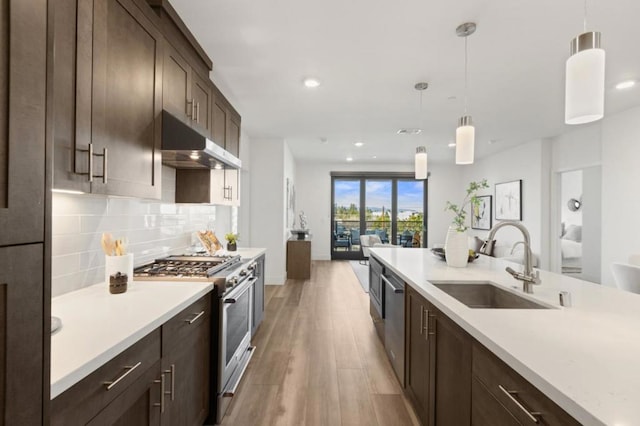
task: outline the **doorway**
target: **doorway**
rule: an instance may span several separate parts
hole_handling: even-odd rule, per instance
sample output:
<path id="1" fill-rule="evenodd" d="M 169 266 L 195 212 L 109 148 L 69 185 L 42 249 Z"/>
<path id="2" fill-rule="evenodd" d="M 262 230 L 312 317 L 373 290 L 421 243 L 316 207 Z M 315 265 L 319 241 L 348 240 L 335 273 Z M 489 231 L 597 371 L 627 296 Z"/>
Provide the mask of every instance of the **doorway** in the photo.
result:
<path id="1" fill-rule="evenodd" d="M 363 258 L 360 237 L 364 235 L 377 235 L 383 243 L 388 243 L 405 247 L 422 247 L 426 237 L 426 219 L 427 181 L 415 180 L 412 173 L 385 174 L 381 173 L 332 173 L 331 259 L 348 259 L 355 260 Z"/>
<path id="2" fill-rule="evenodd" d="M 559 191 L 559 208 L 558 233 L 555 239 L 556 243 L 556 263 L 560 272 L 565 275 L 592 282 L 599 283 L 601 279 L 601 166 L 595 166 L 561 172 L 558 175 Z"/>

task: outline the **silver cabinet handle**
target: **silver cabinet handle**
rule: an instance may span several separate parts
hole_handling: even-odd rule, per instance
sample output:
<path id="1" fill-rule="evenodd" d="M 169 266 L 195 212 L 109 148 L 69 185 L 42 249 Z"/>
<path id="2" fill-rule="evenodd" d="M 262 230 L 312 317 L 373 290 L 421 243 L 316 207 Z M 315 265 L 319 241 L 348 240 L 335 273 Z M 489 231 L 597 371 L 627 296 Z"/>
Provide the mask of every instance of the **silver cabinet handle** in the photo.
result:
<path id="1" fill-rule="evenodd" d="M 428 333 L 429 327 L 429 310 L 425 308 L 424 311 L 425 319 L 424 323 L 424 327 L 423 332 L 424 330 L 425 340 L 429 341 L 428 340 L 429 332 Z"/>
<path id="2" fill-rule="evenodd" d="M 161 387 L 160 392 L 160 402 L 158 403 L 154 403 L 153 406 L 156 407 L 160 407 L 160 412 L 164 414 L 165 408 L 165 396 L 166 392 L 165 387 L 165 375 L 161 373 L 161 377 L 160 380 L 154 380 L 154 383 L 158 384 L 159 383 Z"/>
<path id="3" fill-rule="evenodd" d="M 104 382 L 104 385 L 106 385 L 106 391 L 110 390 L 120 382 L 124 379 L 137 368 L 141 365 L 141 362 L 138 362 L 138 363 L 132 366 L 126 366 L 125 369 L 126 369 L 125 373 L 120 376 L 115 380 L 111 382 Z"/>
<path id="4" fill-rule="evenodd" d="M 171 382 L 170 391 L 166 391 L 162 394 L 164 395 L 170 395 L 172 401 L 174 401 L 175 397 L 175 370 L 176 372 L 175 364 L 172 364 L 169 370 L 165 370 L 164 373 L 166 374 L 170 374 L 171 376 Z"/>
<path id="5" fill-rule="evenodd" d="M 404 292 L 404 289 L 402 288 L 397 287 L 389 280 L 383 275 L 381 275 L 382 280 L 386 283 L 392 288 L 394 293 L 396 293 L 400 294 Z"/>
<path id="6" fill-rule="evenodd" d="M 424 331 L 424 313 L 425 311 L 424 306 L 421 305 L 420 320 L 420 334 L 422 335 Z"/>
<path id="7" fill-rule="evenodd" d="M 199 101 L 196 105 L 196 121 L 197 123 L 201 122 L 199 120 L 200 104 Z"/>
<path id="8" fill-rule="evenodd" d="M 429 335 L 436 335 L 436 331 L 435 322 L 436 315 L 434 315 L 428 314 L 427 323 L 428 336 Z M 431 318 L 435 319 L 434 320 L 433 328 L 431 325 Z"/>
<path id="9" fill-rule="evenodd" d="M 108 152 L 106 147 L 104 148 L 103 149 L 103 153 L 96 156 L 102 156 L 103 164 L 103 172 L 102 176 L 103 184 L 107 184 L 107 178 L 108 174 L 107 170 L 108 162 Z M 99 177 L 101 176 L 96 176 Z"/>
<path id="10" fill-rule="evenodd" d="M 94 157 L 93 150 L 93 143 L 89 143 L 87 151 L 88 151 L 88 180 L 89 182 L 93 182 L 93 155 Z"/>
<path id="11" fill-rule="evenodd" d="M 192 324 L 197 320 L 204 315 L 205 311 L 204 310 L 199 313 L 193 318 L 190 320 L 185 320 L 188 324 Z"/>
<path id="12" fill-rule="evenodd" d="M 540 422 L 536 416 L 540 416 L 542 414 L 539 412 L 531 412 L 524 407 L 514 396 L 519 393 L 516 391 L 509 391 L 505 389 L 502 385 L 498 385 L 498 387 L 517 407 L 526 414 L 529 419 L 536 424 Z"/>

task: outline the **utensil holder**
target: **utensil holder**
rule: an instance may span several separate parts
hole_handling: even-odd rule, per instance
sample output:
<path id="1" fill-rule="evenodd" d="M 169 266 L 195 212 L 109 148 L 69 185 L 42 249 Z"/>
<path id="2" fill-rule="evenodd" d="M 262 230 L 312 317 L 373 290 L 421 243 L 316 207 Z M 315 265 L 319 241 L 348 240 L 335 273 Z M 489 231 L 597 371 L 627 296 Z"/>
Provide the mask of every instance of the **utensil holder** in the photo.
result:
<path id="1" fill-rule="evenodd" d="M 115 294 L 124 293 L 133 280 L 133 254 L 127 254 L 122 256 L 105 256 L 105 282 L 109 287 L 110 293 Z"/>

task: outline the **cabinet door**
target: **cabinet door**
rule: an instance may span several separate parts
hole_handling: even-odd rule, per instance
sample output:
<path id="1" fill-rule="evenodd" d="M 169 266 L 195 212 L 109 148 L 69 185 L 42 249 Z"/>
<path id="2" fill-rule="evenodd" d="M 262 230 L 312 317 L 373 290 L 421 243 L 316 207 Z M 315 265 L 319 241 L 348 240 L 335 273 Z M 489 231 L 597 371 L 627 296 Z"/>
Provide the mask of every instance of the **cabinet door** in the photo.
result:
<path id="1" fill-rule="evenodd" d="M 192 119 L 192 126 L 209 139 L 212 137 L 211 113 L 212 95 L 211 88 L 209 81 L 202 78 L 194 72 L 192 75 L 192 92 L 191 90 L 194 106 L 194 115 Z"/>
<path id="2" fill-rule="evenodd" d="M 212 107 L 212 122 L 213 130 L 212 134 L 214 143 L 224 148 L 226 144 L 227 130 L 227 110 L 226 103 L 219 92 L 215 91 Z"/>
<path id="3" fill-rule="evenodd" d="M 472 416 L 471 423 L 475 426 L 517 426 L 521 424 L 516 419 L 486 388 L 475 376 L 472 380 Z"/>
<path id="4" fill-rule="evenodd" d="M 425 299 L 407 286 L 406 313 L 406 389 L 413 402 L 416 413 L 423 425 L 432 425 L 431 395 L 432 397 L 431 384 L 432 376 L 430 372 L 432 361 L 427 323 L 427 303 Z"/>
<path id="5" fill-rule="evenodd" d="M 227 193 L 229 205 L 237 207 L 240 206 L 240 178 L 241 174 L 240 170 L 236 169 L 225 169 L 225 188 L 227 188 Z"/>
<path id="6" fill-rule="evenodd" d="M 264 316 L 264 271 L 265 257 L 261 256 L 256 262 L 257 265 L 255 271 L 255 275 L 257 279 L 254 285 L 254 294 L 253 301 L 254 305 L 253 314 L 252 335 L 254 335 Z"/>
<path id="7" fill-rule="evenodd" d="M 163 74 L 163 86 L 162 97 L 163 108 L 179 119 L 186 123 L 191 124 L 191 119 L 193 112 L 193 107 L 191 95 L 191 68 L 184 58 L 168 43 L 164 43 L 164 49 L 165 47 Z"/>
<path id="8" fill-rule="evenodd" d="M 172 326 L 171 330 L 176 338 L 168 347 L 162 358 L 163 374 L 167 377 L 166 414 L 161 422 L 166 425 L 202 425 L 209 411 L 209 379 L 211 340 L 211 316 L 210 305 L 208 301 L 203 305 L 198 303 L 198 307 L 188 308 L 174 318 L 184 326 L 179 329 Z M 194 312 L 202 308 L 203 315 Z"/>
<path id="9" fill-rule="evenodd" d="M 239 157 L 240 138 L 240 128 L 241 126 L 239 117 L 232 113 L 228 115 L 229 119 L 228 128 L 227 126 L 228 134 L 226 140 L 225 149 L 230 152 L 233 156 Z"/>
<path id="10" fill-rule="evenodd" d="M 92 185 L 92 193 L 122 195 L 146 198 L 160 198 L 161 154 L 160 150 L 162 97 L 162 51 L 163 39 L 160 33 L 144 13 L 130 0 L 93 0 L 93 37 L 78 38 L 78 48 L 92 41 L 92 93 L 91 106 L 92 140 L 96 153 L 100 154 L 106 149 L 105 157 L 96 157 L 96 176 Z"/>
<path id="11" fill-rule="evenodd" d="M 16 425 L 26 425 L 45 424 L 42 417 L 43 399 L 43 364 L 44 360 L 43 351 L 44 332 L 43 327 L 43 306 L 44 302 L 43 275 L 43 244 L 34 244 L 12 247 L 0 248 L 0 367 L 0 423 L 7 421 Z M 46 386 L 50 386 L 47 379 Z"/>
<path id="12" fill-rule="evenodd" d="M 471 417 L 471 388 L 472 354 L 472 338 L 451 320 L 429 305 L 429 329 L 435 334 L 430 335 L 435 354 L 435 425 L 456 425 L 461 426 L 470 425 Z"/>
<path id="13" fill-rule="evenodd" d="M 166 376 L 161 374 L 160 361 L 159 360 L 115 399 L 86 425 L 91 426 L 128 426 L 132 425 L 141 426 L 160 426 L 161 418 L 165 416 L 161 400 L 163 387 L 162 383 L 164 380 L 166 386 Z"/>
<path id="14" fill-rule="evenodd" d="M 0 246 L 44 241 L 45 154 L 45 115 L 47 2 L 43 0 L 0 0 Z"/>

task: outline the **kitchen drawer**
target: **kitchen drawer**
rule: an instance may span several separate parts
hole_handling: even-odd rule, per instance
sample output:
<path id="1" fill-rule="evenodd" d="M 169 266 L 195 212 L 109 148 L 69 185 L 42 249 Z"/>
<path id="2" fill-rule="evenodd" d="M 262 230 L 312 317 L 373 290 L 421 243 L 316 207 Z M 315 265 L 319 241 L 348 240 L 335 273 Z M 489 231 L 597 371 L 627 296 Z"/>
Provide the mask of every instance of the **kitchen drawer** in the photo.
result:
<path id="1" fill-rule="evenodd" d="M 488 390 L 502 406 L 506 407 L 513 416 L 522 424 L 535 424 L 534 419 L 538 420 L 537 425 L 579 425 L 579 423 L 541 392 L 503 362 L 481 345 L 476 342 L 473 348 L 473 374 Z"/>
<path id="2" fill-rule="evenodd" d="M 208 294 L 203 297 L 176 315 L 162 326 L 162 352 L 163 356 L 172 348 L 184 340 L 194 330 L 200 325 L 206 322 L 208 324 L 211 320 L 211 295 Z"/>
<path id="3" fill-rule="evenodd" d="M 519 426 L 520 424 L 516 419 L 489 391 L 478 379 L 477 377 L 473 377 L 472 382 L 472 405 L 471 424 L 474 426 Z"/>
<path id="4" fill-rule="evenodd" d="M 160 359 L 160 330 L 157 329 L 60 395 L 52 401 L 51 410 L 51 425 L 62 425 L 66 426 L 87 423 L 97 414 L 139 378 Z M 107 383 L 111 383 L 111 388 L 107 389 Z"/>

